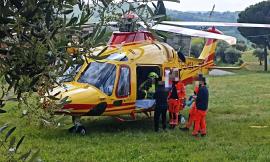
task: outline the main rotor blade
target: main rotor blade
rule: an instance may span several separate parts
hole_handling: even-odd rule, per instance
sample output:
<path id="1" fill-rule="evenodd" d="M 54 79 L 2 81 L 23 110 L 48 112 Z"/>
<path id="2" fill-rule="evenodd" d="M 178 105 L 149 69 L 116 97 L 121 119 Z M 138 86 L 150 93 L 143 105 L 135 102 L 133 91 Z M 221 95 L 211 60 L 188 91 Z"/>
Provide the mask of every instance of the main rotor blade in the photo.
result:
<path id="1" fill-rule="evenodd" d="M 247 23 L 236 23 L 220 22 L 189 22 L 185 21 L 187 22 L 175 21 L 162 21 L 161 24 L 165 24 L 177 26 L 215 26 L 232 27 L 247 27 L 264 28 L 270 28 L 270 24 L 263 24 Z"/>
<path id="2" fill-rule="evenodd" d="M 191 29 L 180 27 L 173 26 L 161 24 L 157 24 L 152 27 L 152 29 L 157 30 L 169 32 L 181 34 L 190 36 L 206 38 L 209 38 L 223 40 L 230 44 L 231 45 L 236 44 L 236 38 L 234 37 L 218 34 L 213 33 L 204 31 Z"/>

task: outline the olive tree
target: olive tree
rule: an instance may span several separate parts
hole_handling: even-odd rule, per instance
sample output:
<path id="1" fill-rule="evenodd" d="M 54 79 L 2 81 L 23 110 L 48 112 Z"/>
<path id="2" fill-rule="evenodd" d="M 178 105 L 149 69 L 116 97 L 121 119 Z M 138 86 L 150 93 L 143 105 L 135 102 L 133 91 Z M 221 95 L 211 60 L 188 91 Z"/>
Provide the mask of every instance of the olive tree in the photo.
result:
<path id="1" fill-rule="evenodd" d="M 163 15 L 156 15 L 146 3 L 136 3 L 124 1 L 119 2 L 115 2 L 111 0 L 91 0 L 87 2 L 83 0 L 11 0 L 7 1 L 0 1 L 0 82 L 0 109 L 6 101 L 16 99 L 21 103 L 28 105 L 33 102 L 28 100 L 33 93 L 39 102 L 41 97 L 43 98 L 42 103 L 36 102 L 38 107 L 42 107 L 52 115 L 53 108 L 58 108 L 67 102 L 67 98 L 60 100 L 56 98 L 49 93 L 53 88 L 61 83 L 59 79 L 69 67 L 75 64 L 81 64 L 83 61 L 81 56 L 92 52 L 95 47 L 102 45 L 106 45 L 106 40 L 108 40 L 106 29 L 108 22 L 113 21 L 120 21 L 122 15 L 128 11 L 134 11 L 139 17 L 137 21 L 143 21 L 148 28 L 148 21 L 165 16 Z M 83 25 L 90 23 L 97 20 L 92 32 L 85 35 L 81 34 Z M 77 42 L 71 45 L 76 49 L 83 49 L 83 51 L 79 50 L 75 50 L 72 55 L 69 54 L 67 44 L 73 40 L 69 40 L 74 36 L 77 36 Z M 33 112 L 38 113 L 34 108 Z M 14 95 L 16 97 L 9 97 Z"/>
<path id="2" fill-rule="evenodd" d="M 259 3 L 258 3 L 247 8 L 243 11 L 239 13 L 239 17 L 237 21 L 241 23 L 254 23 L 269 24 L 270 22 L 270 9 L 269 11 L 270 5 L 270 1 L 264 1 Z M 264 47 L 264 66 L 265 64 L 264 70 L 267 71 L 267 47 L 270 48 L 269 42 L 270 38 L 269 31 L 270 33 L 270 29 L 266 29 L 260 28 L 261 29 L 253 28 L 238 28 L 241 34 L 253 43 Z"/>

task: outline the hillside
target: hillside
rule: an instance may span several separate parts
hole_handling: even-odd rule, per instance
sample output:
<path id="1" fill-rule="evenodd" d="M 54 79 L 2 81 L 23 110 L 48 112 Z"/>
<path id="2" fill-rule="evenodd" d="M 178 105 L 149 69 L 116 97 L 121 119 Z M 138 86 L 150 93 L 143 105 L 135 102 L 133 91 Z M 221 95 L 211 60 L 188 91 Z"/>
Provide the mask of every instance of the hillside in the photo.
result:
<path id="1" fill-rule="evenodd" d="M 199 12 L 201 11 L 195 12 L 184 12 L 173 10 L 169 10 L 168 9 L 167 14 L 171 20 L 186 21 L 206 21 L 225 22 L 237 22 L 237 20 L 239 12 L 213 12 L 212 16 L 210 19 L 209 16 L 210 12 Z M 238 39 L 244 39 L 246 38 L 242 37 L 236 27 L 219 27 L 217 28 L 225 33 L 225 34 L 238 37 L 236 38 Z"/>

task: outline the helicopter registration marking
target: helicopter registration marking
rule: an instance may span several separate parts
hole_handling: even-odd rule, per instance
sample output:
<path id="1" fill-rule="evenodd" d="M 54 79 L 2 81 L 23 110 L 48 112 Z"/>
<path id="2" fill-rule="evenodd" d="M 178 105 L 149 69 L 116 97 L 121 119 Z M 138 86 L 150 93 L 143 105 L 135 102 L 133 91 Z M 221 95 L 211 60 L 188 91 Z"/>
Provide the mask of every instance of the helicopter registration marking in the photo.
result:
<path id="1" fill-rule="evenodd" d="M 193 68 L 194 67 L 194 63 L 192 62 L 187 62 L 186 64 L 182 64 L 182 68 Z"/>

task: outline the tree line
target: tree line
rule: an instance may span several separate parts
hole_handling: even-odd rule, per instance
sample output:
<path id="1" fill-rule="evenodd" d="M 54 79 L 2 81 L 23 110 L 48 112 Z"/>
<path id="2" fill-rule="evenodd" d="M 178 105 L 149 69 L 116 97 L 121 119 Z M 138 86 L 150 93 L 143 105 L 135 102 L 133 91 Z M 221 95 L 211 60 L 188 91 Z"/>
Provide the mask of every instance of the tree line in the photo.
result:
<path id="1" fill-rule="evenodd" d="M 230 64 L 234 64 L 238 62 L 240 63 L 243 61 L 239 60 L 242 54 L 247 50 L 253 50 L 253 55 L 258 58 L 260 65 L 262 65 L 264 60 L 264 70 L 267 71 L 267 57 L 268 53 L 267 51 L 270 47 L 270 29 L 244 28 L 239 27 L 238 30 L 242 36 L 252 43 L 252 44 L 248 46 L 245 40 L 239 40 L 235 46 L 230 46 L 224 42 L 219 42 L 217 46 L 216 55 L 216 61 L 221 63 Z M 243 11 L 239 13 L 237 21 L 241 23 L 253 23 L 270 24 L 270 1 L 265 1 L 258 3 L 247 8 Z M 204 45 L 204 41 L 199 39 L 192 40 L 191 49 L 191 53 L 196 57 L 199 55 Z"/>

